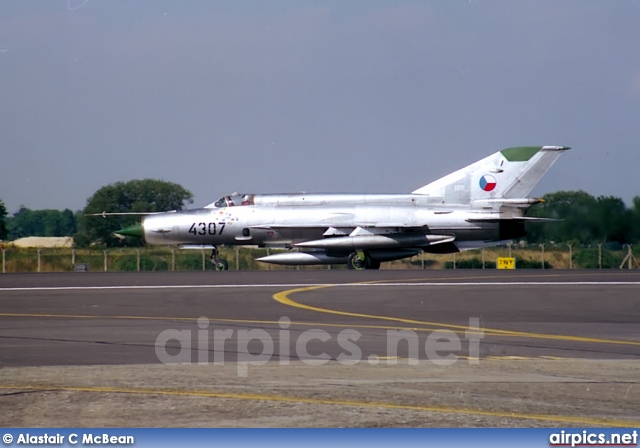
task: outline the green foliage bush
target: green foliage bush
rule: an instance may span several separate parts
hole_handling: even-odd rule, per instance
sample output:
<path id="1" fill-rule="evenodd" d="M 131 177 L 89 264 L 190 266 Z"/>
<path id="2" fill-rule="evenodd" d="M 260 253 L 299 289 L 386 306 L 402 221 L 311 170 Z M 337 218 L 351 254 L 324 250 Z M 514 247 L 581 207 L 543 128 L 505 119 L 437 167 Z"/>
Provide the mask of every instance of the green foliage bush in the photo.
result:
<path id="1" fill-rule="evenodd" d="M 482 260 L 478 258 L 473 258 L 456 261 L 455 265 L 456 269 L 483 269 Z M 485 260 L 485 269 L 496 269 L 496 262 L 490 261 Z M 448 260 L 445 264 L 445 269 L 453 269 L 453 262 Z"/>
<path id="2" fill-rule="evenodd" d="M 526 259 L 521 258 L 516 256 L 516 269 L 541 269 L 542 265 L 540 260 Z M 549 262 L 545 260 L 544 263 L 544 269 L 552 269 L 553 267 Z"/>
<path id="3" fill-rule="evenodd" d="M 162 257 L 150 255 L 150 256 L 145 255 L 140 257 L 140 271 L 167 271 L 171 269 L 170 260 L 166 259 L 166 257 Z M 135 256 L 116 257 L 109 265 L 109 269 L 115 271 L 137 271 L 137 257 Z"/>
<path id="4" fill-rule="evenodd" d="M 412 257 L 410 263 L 413 267 L 422 267 L 423 263 L 420 257 L 420 256 L 416 257 Z M 425 257 L 424 262 L 424 266 L 425 268 L 429 268 L 436 264 L 436 261 L 432 259 L 426 259 Z"/>
<path id="5" fill-rule="evenodd" d="M 596 248 L 588 248 L 579 251 L 573 254 L 573 262 L 578 267 L 588 269 L 595 269 L 599 268 L 599 250 Z M 622 261 L 622 257 L 614 253 L 604 250 L 602 252 L 602 268 L 607 269 L 619 267 Z"/>
<path id="6" fill-rule="evenodd" d="M 527 259 L 516 257 L 516 269 L 542 269 L 541 261 L 536 260 Z M 461 260 L 456 262 L 456 269 L 482 269 L 482 263 L 481 259 L 475 258 Z M 485 269 L 496 269 L 496 263 L 492 261 L 485 261 Z M 445 264 L 445 269 L 453 269 L 453 262 L 448 260 Z M 552 269 L 553 267 L 549 262 L 545 260 L 544 265 L 544 269 Z"/>
<path id="7" fill-rule="evenodd" d="M 0 240 L 2 240 L 6 239 L 8 233 L 5 220 L 6 220 L 7 212 L 6 208 L 4 204 L 0 198 Z"/>

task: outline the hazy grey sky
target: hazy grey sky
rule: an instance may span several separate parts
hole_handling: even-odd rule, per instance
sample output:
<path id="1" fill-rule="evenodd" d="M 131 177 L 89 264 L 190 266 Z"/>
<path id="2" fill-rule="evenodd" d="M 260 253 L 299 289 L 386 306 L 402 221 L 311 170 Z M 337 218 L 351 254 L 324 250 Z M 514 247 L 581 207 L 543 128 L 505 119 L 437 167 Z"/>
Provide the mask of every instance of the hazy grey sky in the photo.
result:
<path id="1" fill-rule="evenodd" d="M 489 0 L 409 1 L 341 0 L 337 1 L 2 0 L 0 7 L 0 195 L 12 213 L 22 204 L 30 208 L 83 208 L 89 195 L 108 183 L 139 178 L 158 178 L 176 182 L 193 191 L 198 207 L 231 192 L 407 192 L 509 145 L 572 145 L 534 191 L 538 195 L 561 189 L 583 189 L 595 195 L 616 195 L 628 201 L 640 191 L 640 1 L 495 1 Z"/>

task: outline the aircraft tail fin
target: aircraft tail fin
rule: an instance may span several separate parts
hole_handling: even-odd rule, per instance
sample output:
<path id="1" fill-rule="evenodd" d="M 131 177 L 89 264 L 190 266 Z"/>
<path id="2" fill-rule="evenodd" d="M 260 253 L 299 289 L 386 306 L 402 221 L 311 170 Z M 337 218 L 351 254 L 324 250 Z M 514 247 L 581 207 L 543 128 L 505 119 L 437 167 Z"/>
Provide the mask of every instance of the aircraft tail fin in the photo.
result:
<path id="1" fill-rule="evenodd" d="M 413 194 L 428 195 L 433 202 L 451 204 L 470 204 L 474 201 L 481 201 L 494 200 L 498 202 L 503 199 L 525 198 L 557 159 L 562 152 L 571 148 L 562 146 L 524 146 L 504 149 L 466 167 L 452 173 L 412 192 Z"/>

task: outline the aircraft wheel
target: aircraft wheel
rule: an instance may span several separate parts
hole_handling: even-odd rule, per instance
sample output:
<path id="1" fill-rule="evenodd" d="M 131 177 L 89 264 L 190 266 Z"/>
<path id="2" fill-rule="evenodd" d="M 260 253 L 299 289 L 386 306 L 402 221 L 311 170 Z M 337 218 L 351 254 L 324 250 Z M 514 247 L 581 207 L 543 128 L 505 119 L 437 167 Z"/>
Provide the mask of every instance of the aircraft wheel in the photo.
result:
<path id="1" fill-rule="evenodd" d="M 354 252 L 349 255 L 347 265 L 349 270 L 360 270 L 369 269 L 371 261 L 370 257 L 365 254 L 357 252 Z"/>
<path id="2" fill-rule="evenodd" d="M 224 271 L 228 270 L 228 263 L 224 260 L 218 260 L 214 265 L 214 269 L 217 271 Z"/>
<path id="3" fill-rule="evenodd" d="M 375 270 L 376 270 L 380 269 L 381 263 L 380 261 L 372 260 L 371 259 L 368 269 Z"/>

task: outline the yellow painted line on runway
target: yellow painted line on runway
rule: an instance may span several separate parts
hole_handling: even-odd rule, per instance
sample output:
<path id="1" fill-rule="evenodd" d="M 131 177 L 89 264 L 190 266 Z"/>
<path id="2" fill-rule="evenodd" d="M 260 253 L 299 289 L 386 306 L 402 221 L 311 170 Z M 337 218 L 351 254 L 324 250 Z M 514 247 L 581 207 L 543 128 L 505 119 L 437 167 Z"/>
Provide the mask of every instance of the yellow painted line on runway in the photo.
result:
<path id="1" fill-rule="evenodd" d="M 449 329 L 461 331 L 471 331 L 467 326 L 403 318 L 388 316 L 367 314 L 336 310 L 308 305 L 292 300 L 289 296 L 293 294 L 312 291 L 327 288 L 337 287 L 335 285 L 319 285 L 292 289 L 276 293 L 272 296 L 276 301 L 284 305 L 310 311 L 328 314 L 361 318 L 366 319 L 390 321 L 413 325 L 429 326 L 436 327 L 440 329 Z M 633 341 L 610 339 L 603 339 L 579 336 L 561 335 L 516 331 L 488 328 L 481 328 L 486 335 L 554 340 L 606 344 L 640 346 L 640 341 Z"/>
<path id="2" fill-rule="evenodd" d="M 148 316 L 108 315 L 84 315 L 62 314 L 28 313 L 0 313 L 0 317 L 71 319 L 112 319 L 135 320 L 173 321 L 188 322 L 198 322 L 199 318 L 195 317 Z M 358 328 L 362 329 L 395 330 L 406 330 L 418 332 L 434 332 L 443 329 L 438 327 L 433 328 L 425 327 L 396 326 L 386 325 L 344 324 L 317 322 L 306 322 L 292 321 L 287 324 L 297 326 L 322 327 L 332 327 L 352 329 Z M 211 322 L 219 323 L 242 324 L 281 325 L 281 321 L 263 320 L 225 319 L 206 318 Z M 460 331 L 452 331 L 455 333 L 464 336 L 464 332 Z M 470 332 L 470 334 L 477 334 L 477 332 Z M 492 335 L 486 331 L 485 334 Z"/>
<path id="3" fill-rule="evenodd" d="M 486 360 L 487 359 L 492 360 L 532 360 L 535 358 L 523 356 L 487 356 Z"/>
<path id="4" fill-rule="evenodd" d="M 531 414 L 518 412 L 500 411 L 432 405 L 428 406 L 399 404 L 384 402 L 313 398 L 270 394 L 233 393 L 198 390 L 106 387 L 37 385 L 0 385 L 1 390 L 12 390 L 71 392 L 104 393 L 175 396 L 273 402 L 290 403 L 300 403 L 314 405 L 324 405 L 411 411 L 451 414 L 464 414 L 478 416 L 570 423 L 588 426 L 623 427 L 640 427 L 640 421 L 597 418 L 578 416 L 552 415 L 548 414 Z"/>
<path id="5" fill-rule="evenodd" d="M 0 317 L 37 318 L 68 319 L 111 319 L 134 320 L 168 321 L 189 322 L 197 322 L 200 318 L 191 317 L 151 316 L 103 315 L 83 315 L 61 314 L 25 313 L 0 313 Z M 304 322 L 292 321 L 288 323 L 295 326 L 324 327 L 355 329 L 393 330 L 421 332 L 435 332 L 444 329 L 441 327 L 418 327 L 406 326 L 351 324 L 343 324 L 319 322 Z M 236 324 L 280 325 L 280 321 L 262 320 L 226 319 L 209 319 L 208 317 L 209 322 Z M 463 337 L 472 334 L 480 334 L 476 331 L 468 331 L 468 333 L 458 330 L 448 330 Z M 505 336 L 500 333 L 494 333 L 489 330 L 482 329 L 482 333 L 486 336 Z"/>
<path id="6" fill-rule="evenodd" d="M 114 319 L 137 320 L 167 320 L 174 321 L 197 322 L 201 317 L 187 317 L 165 316 L 151 316 L 129 315 L 87 315 L 65 314 L 30 313 L 0 313 L 0 317 L 15 317 L 38 318 L 52 318 L 75 319 Z M 247 323 L 271 324 L 278 325 L 280 321 L 254 320 L 226 319 L 220 319 L 206 318 L 211 322 Z M 299 324 L 303 325 L 308 323 L 300 322 Z M 312 323 L 307 324 L 312 325 Z"/>
<path id="7" fill-rule="evenodd" d="M 0 317 L 14 317 L 37 318 L 50 318 L 73 319 L 120 319 L 143 320 L 173 320 L 192 321 L 197 322 L 198 318 L 188 317 L 177 317 L 145 316 L 109 315 L 85 315 L 63 314 L 30 313 L 0 313 Z"/>
<path id="8" fill-rule="evenodd" d="M 487 356 L 483 358 L 473 357 L 462 355 L 454 355 L 455 357 L 460 359 L 472 361 L 477 361 L 481 360 L 486 361 L 520 360 L 532 361 L 549 360 L 565 360 L 576 359 L 574 358 L 568 358 L 549 356 L 532 356 L 528 357 L 522 356 Z M 406 361 L 417 364 L 422 361 L 418 358 L 412 358 L 393 356 L 378 356 L 377 359 L 387 361 L 388 364 L 391 361 Z"/>
<path id="9" fill-rule="evenodd" d="M 177 321 L 190 322 L 198 322 L 198 317 L 145 316 L 111 315 L 85 315 L 63 314 L 25 313 L 0 313 L 0 317 L 46 318 L 59 319 L 112 319 L 135 320 Z M 366 329 L 395 330 L 410 330 L 418 332 L 431 332 L 439 330 L 439 328 L 416 327 L 400 326 L 378 325 L 352 324 L 343 324 L 319 322 L 308 322 L 290 321 L 287 325 L 317 327 L 357 328 Z M 212 323 L 249 324 L 274 325 L 280 325 L 281 321 L 263 320 L 229 319 L 215 318 L 206 318 Z"/>

